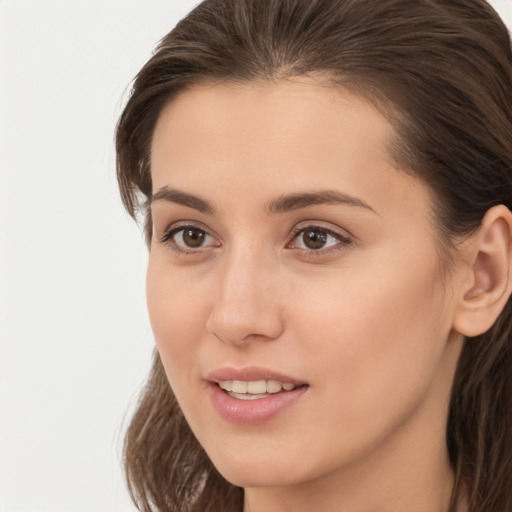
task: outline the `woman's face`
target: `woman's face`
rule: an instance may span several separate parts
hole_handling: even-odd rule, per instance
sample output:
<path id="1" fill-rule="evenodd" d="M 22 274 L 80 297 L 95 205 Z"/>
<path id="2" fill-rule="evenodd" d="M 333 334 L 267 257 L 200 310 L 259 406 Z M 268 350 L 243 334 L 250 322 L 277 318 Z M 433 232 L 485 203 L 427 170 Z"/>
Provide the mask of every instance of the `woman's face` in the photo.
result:
<path id="1" fill-rule="evenodd" d="M 345 92 L 302 79 L 246 85 L 199 86 L 182 93 L 161 113 L 152 144 L 153 232 L 147 280 L 148 309 L 156 341 L 169 381 L 191 428 L 219 471 L 230 481 L 244 487 L 294 484 L 377 467 L 382 462 L 391 474 L 394 466 L 406 468 L 418 457 L 445 457 L 444 432 L 451 382 L 462 343 L 452 327 L 456 293 L 454 279 L 441 271 L 428 190 L 422 183 L 396 168 L 388 148 L 394 131 L 384 117 L 369 104 Z"/>

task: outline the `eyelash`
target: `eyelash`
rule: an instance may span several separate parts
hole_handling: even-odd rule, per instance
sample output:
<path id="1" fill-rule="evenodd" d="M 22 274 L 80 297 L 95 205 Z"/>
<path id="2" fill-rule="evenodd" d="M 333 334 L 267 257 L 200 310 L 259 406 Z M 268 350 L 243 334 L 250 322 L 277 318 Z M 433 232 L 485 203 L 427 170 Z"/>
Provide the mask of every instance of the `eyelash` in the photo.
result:
<path id="1" fill-rule="evenodd" d="M 290 242 L 287 243 L 287 247 L 294 241 L 298 239 L 299 235 L 307 232 L 308 231 L 316 231 L 324 233 L 329 236 L 330 236 L 339 242 L 334 245 L 324 248 L 316 249 L 295 248 L 308 256 L 320 257 L 334 252 L 344 251 L 352 242 L 352 239 L 347 236 L 316 224 L 312 224 L 307 226 L 302 226 L 295 228 L 292 232 Z"/>
<path id="2" fill-rule="evenodd" d="M 285 248 L 293 248 L 289 246 L 297 239 L 301 233 L 306 233 L 308 230 L 320 232 L 337 240 L 339 242 L 332 246 L 316 249 L 294 248 L 303 254 L 309 256 L 317 257 L 344 250 L 352 243 L 352 239 L 347 236 L 316 224 L 309 224 L 311 225 L 297 227 L 292 231 L 289 242 L 288 241 Z M 178 233 L 186 231 L 187 229 L 199 231 L 210 237 L 215 238 L 206 229 L 192 224 L 184 224 L 177 226 L 169 227 L 162 236 L 159 241 L 168 246 L 176 253 L 182 255 L 198 254 L 204 246 L 200 246 L 196 249 L 185 249 L 176 242 L 174 238 Z"/>
<path id="3" fill-rule="evenodd" d="M 188 254 L 198 254 L 200 247 L 197 249 L 189 248 L 191 249 L 186 249 L 179 245 L 173 238 L 179 233 L 188 230 L 194 230 L 199 231 L 213 238 L 213 236 L 209 234 L 207 230 L 195 225 L 191 224 L 182 224 L 182 225 L 170 227 L 165 231 L 163 235 L 160 239 L 160 242 L 170 247 L 174 251 L 179 254 L 187 255 Z"/>

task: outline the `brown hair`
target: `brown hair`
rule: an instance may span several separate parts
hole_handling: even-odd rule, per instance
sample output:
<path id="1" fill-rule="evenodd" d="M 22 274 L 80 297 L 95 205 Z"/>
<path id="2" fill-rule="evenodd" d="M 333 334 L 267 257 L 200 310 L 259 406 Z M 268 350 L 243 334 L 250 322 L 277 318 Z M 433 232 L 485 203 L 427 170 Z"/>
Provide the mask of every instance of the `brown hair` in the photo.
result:
<path id="1" fill-rule="evenodd" d="M 157 50 L 135 79 L 131 96 L 116 128 L 118 178 L 124 205 L 134 218 L 139 210 L 146 215 L 146 235 L 151 239 L 151 218 L 144 202 L 151 196 L 150 147 L 155 124 L 165 104 L 186 87 L 203 82 L 249 82 L 320 73 L 333 83 L 356 92 L 382 109 L 395 128 L 397 139 L 393 149 L 401 168 L 423 180 L 434 191 L 436 216 L 444 252 L 450 253 L 453 236 L 473 232 L 488 209 L 502 203 L 512 210 L 512 53 L 508 31 L 496 13 L 484 0 L 238 0 L 205 0 L 185 18 L 160 42 Z M 490 331 L 466 342 L 455 376 L 447 428 L 447 446 L 456 478 L 449 511 L 455 511 L 463 493 L 467 494 L 470 512 L 510 512 L 512 505 L 512 305 L 511 299 Z M 132 497 L 142 511 L 241 511 L 244 492 L 224 480 L 216 471 L 188 427 L 171 390 L 156 352 L 153 368 L 125 438 L 125 469 Z"/>

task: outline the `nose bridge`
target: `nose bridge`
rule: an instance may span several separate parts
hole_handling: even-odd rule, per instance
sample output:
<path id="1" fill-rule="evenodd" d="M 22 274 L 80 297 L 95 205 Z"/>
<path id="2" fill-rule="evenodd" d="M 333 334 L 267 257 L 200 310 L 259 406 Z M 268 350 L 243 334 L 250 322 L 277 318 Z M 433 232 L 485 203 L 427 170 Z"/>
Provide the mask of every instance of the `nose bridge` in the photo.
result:
<path id="1" fill-rule="evenodd" d="M 279 336 L 282 328 L 282 321 L 276 293 L 276 280 L 278 272 L 277 265 L 268 257 L 260 244 L 253 241 L 249 244 L 240 244 L 232 247 L 221 264 L 214 306 L 209 319 L 207 329 L 224 342 L 235 344 L 242 343 L 255 337 L 262 339 L 273 339 Z"/>

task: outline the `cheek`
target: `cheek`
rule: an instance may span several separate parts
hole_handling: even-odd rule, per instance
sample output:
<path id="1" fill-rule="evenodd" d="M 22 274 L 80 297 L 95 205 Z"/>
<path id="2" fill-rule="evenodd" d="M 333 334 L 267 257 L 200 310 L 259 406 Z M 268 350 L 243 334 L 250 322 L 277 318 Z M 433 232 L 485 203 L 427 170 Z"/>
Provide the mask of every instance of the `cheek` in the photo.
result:
<path id="1" fill-rule="evenodd" d="M 436 273 L 431 262 L 423 260 L 417 266 L 387 265 L 388 272 L 357 272 L 343 273 L 343 279 L 332 278 L 321 286 L 308 286 L 301 290 L 296 289 L 294 307 L 295 330 L 292 337 L 296 346 L 298 364 L 302 363 L 313 386 L 311 392 L 315 397 L 315 424 L 310 426 L 308 450 L 324 454 L 326 463 L 336 466 L 342 453 L 344 461 L 356 460 L 365 450 L 371 450 L 398 431 L 430 397 L 429 403 L 443 403 L 451 369 L 444 367 L 445 342 L 450 330 L 444 305 L 444 295 L 441 281 L 433 279 Z M 434 422 L 444 409 L 432 407 L 428 422 Z M 307 417 L 300 423 L 307 425 Z M 301 448 L 296 453 L 304 453 Z"/>
<path id="2" fill-rule="evenodd" d="M 156 254 L 150 256 L 147 275 L 146 288 L 148 312 L 157 348 L 160 354 L 169 379 L 173 388 L 179 375 L 191 368 L 190 361 L 205 331 L 205 325 L 208 309 L 204 295 L 195 285 L 196 281 L 192 280 L 185 282 L 181 279 L 179 269 L 169 269 L 165 259 Z"/>
<path id="3" fill-rule="evenodd" d="M 319 384 L 330 398 L 340 405 L 344 418 L 351 416 L 356 424 L 361 424 L 361 415 L 369 406 L 378 412 L 393 397 L 405 404 L 414 400 L 417 395 L 425 393 L 441 363 L 446 340 L 450 331 L 449 317 L 444 299 L 443 285 L 436 271 L 436 260 L 423 258 L 413 264 L 390 260 L 373 269 L 367 264 L 364 272 L 347 272 L 337 279 L 333 277 L 319 288 L 307 287 L 315 293 L 296 290 L 295 295 L 304 299 L 296 302 L 297 338 L 310 345 L 308 359 L 310 368 L 322 370 L 330 379 L 319 379 Z"/>

